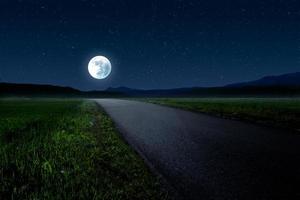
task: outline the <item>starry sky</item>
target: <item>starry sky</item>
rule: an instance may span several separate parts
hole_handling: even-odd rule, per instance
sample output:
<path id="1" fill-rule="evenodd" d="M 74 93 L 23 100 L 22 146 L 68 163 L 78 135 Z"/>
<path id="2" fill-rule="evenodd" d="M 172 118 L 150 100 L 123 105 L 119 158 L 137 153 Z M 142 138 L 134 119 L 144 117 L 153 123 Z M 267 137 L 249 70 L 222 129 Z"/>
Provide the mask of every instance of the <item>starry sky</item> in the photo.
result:
<path id="1" fill-rule="evenodd" d="M 199 86 L 218 86 L 230 83 L 256 79 L 266 75 L 273 75 L 300 71 L 300 0 L 152 0 L 1 0 L 0 5 L 0 81 L 4 82 L 46 84 L 50 84 L 74 87 L 83 90 L 99 90 L 111 87 L 123 86 L 144 89 L 154 89 Z M 104 80 L 95 80 L 88 73 L 87 66 L 90 59 L 97 55 L 103 55 L 109 58 L 113 67 L 111 76 Z"/>

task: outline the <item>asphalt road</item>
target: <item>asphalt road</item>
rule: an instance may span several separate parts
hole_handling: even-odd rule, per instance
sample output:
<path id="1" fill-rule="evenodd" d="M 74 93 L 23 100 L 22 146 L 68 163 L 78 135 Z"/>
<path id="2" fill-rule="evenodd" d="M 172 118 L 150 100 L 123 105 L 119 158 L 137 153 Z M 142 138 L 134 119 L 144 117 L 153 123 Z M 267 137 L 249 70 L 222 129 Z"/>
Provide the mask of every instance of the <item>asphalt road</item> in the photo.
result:
<path id="1" fill-rule="evenodd" d="M 157 171 L 162 174 L 169 183 L 186 199 L 288 199 L 300 199 L 300 134 L 286 132 L 282 130 L 274 129 L 237 121 L 222 119 L 210 116 L 157 105 L 140 102 L 114 99 L 98 99 L 97 101 L 113 119 L 125 139 L 152 164 Z"/>

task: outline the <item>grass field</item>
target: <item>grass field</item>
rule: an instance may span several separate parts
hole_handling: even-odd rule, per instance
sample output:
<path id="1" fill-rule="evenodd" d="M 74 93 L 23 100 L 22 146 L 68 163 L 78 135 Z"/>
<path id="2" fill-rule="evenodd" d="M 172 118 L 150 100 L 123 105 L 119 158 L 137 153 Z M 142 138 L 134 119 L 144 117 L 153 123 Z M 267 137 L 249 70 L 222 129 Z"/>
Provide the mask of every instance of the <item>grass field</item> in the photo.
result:
<path id="1" fill-rule="evenodd" d="M 227 118 L 241 119 L 242 120 L 251 121 L 281 127 L 300 130 L 300 99 L 296 98 L 295 99 L 289 98 L 221 98 L 158 98 L 154 99 L 147 99 L 148 102 L 161 104 L 189 110 L 194 111 L 206 113 Z"/>
<path id="2" fill-rule="evenodd" d="M 168 195 L 160 189 L 159 180 L 153 176 L 143 162 L 131 148 L 120 139 L 110 119 L 92 102 L 73 100 L 0 100 L 0 199 L 167 199 Z"/>

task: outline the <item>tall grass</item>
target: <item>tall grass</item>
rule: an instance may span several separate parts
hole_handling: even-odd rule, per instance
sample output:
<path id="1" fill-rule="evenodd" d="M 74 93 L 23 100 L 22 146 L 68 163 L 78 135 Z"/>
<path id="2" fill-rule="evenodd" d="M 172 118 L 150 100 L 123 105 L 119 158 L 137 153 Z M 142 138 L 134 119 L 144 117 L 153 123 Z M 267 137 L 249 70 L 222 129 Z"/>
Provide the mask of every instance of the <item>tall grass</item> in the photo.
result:
<path id="1" fill-rule="evenodd" d="M 0 195 L 1 199 L 137 199 L 164 199 L 168 196 L 161 191 L 158 179 L 153 177 L 141 159 L 120 139 L 113 126 L 112 121 L 91 102 L 73 101 L 0 101 Z"/>

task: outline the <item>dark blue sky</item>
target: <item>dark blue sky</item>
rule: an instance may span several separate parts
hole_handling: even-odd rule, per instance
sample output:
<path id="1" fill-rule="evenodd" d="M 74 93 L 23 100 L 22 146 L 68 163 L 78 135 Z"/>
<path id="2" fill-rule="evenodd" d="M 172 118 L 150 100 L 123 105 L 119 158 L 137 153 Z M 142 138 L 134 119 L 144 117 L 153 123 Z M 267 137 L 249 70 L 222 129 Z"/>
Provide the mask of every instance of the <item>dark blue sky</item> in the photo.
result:
<path id="1" fill-rule="evenodd" d="M 151 1 L 133 0 L 39 0 L 0 0 L 0 77 L 2 81 L 51 84 L 70 86 L 85 90 L 124 86 L 136 88 L 167 88 L 197 86 L 214 86 L 235 82 L 255 79 L 265 75 L 277 74 L 300 71 L 300 0 L 238 0 L 234 1 L 214 0 L 155 0 Z M 97 55 L 103 55 L 109 58 L 113 66 L 113 71 L 110 77 L 104 80 L 94 80 L 88 75 L 87 66 L 89 59 Z"/>

